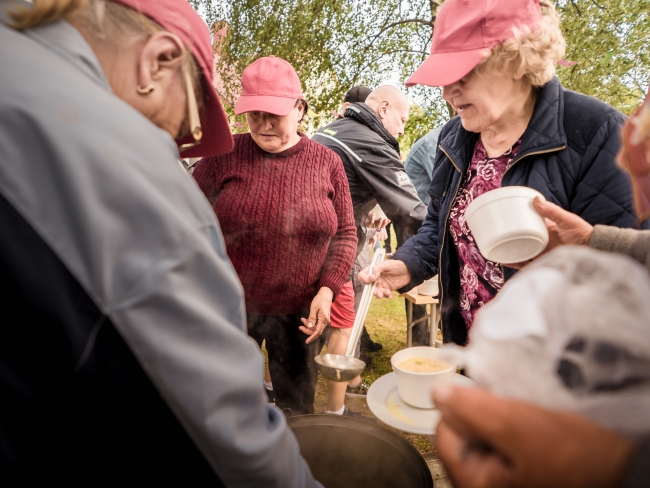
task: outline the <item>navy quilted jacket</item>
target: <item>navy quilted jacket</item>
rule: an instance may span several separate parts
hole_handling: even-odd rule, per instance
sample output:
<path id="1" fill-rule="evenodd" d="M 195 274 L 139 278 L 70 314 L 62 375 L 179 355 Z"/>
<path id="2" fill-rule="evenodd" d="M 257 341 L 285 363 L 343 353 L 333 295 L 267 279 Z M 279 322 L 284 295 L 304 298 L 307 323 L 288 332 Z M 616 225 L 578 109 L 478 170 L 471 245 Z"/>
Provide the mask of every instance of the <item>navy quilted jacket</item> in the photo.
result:
<path id="1" fill-rule="evenodd" d="M 629 178 L 616 166 L 615 157 L 619 148 L 620 129 L 625 119 L 624 115 L 599 100 L 563 88 L 555 77 L 540 90 L 532 118 L 524 134 L 516 159 L 503 176 L 502 186 L 526 186 L 540 191 L 547 199 L 580 216 L 591 224 L 603 224 L 621 227 L 637 227 L 637 220 L 634 213 Z M 417 235 L 408 240 L 396 253 L 393 258 L 403 261 L 411 272 L 412 282 L 399 292 L 406 291 L 437 274 L 440 281 L 444 341 L 465 345 L 468 339 L 467 329 L 460 312 L 460 276 L 456 250 L 449 232 L 448 218 L 452 202 L 461 185 L 472 156 L 475 143 L 479 135 L 465 130 L 458 116 L 445 125 L 441 134 L 429 194 L 431 198 L 426 219 Z M 514 274 L 514 270 L 505 267 L 504 273 L 506 280 Z"/>

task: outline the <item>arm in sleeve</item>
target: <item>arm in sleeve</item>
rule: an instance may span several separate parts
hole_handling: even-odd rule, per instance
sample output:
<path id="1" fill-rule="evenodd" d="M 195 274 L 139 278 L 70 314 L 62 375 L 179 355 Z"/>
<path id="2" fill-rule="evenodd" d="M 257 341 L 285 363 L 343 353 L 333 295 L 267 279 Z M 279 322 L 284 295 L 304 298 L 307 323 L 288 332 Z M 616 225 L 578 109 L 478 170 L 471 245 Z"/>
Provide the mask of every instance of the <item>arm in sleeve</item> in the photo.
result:
<path id="1" fill-rule="evenodd" d="M 330 242 L 319 282 L 319 287 L 327 286 L 334 291 L 335 297 L 339 293 L 351 271 L 355 259 L 357 248 L 357 238 L 351 197 L 347 178 L 341 161 L 338 155 L 333 155 L 332 169 L 330 178 L 334 189 L 334 196 L 332 200 L 337 216 L 338 225 L 337 232 Z"/>
<path id="2" fill-rule="evenodd" d="M 407 291 L 436 275 L 439 271 L 438 259 L 439 247 L 438 228 L 439 216 L 438 209 L 434 208 L 433 201 L 429 203 L 427 215 L 417 234 L 409 239 L 397 250 L 392 259 L 396 259 L 404 262 L 411 275 L 411 282 L 407 285 L 398 291 L 402 293 Z"/>
<path id="3" fill-rule="evenodd" d="M 419 198 L 424 202 L 428 202 L 429 197 L 427 193 L 430 183 L 430 174 L 427 174 L 426 170 L 425 159 L 428 158 L 427 145 L 425 141 L 421 141 L 418 146 L 412 148 L 404 164 L 405 170 L 411 181 L 416 189 Z"/>
<path id="4" fill-rule="evenodd" d="M 628 176 L 617 166 L 616 157 L 620 147 L 620 129 L 624 120 L 622 114 L 619 118 L 611 119 L 606 122 L 599 128 L 583 156 L 579 171 L 575 177 L 577 181 L 574 194 L 571 200 L 569 210 L 593 225 L 600 224 L 626 228 L 638 228 L 638 224 L 633 207 L 631 183 Z"/>
<path id="5" fill-rule="evenodd" d="M 299 447 L 281 412 L 268 404 L 261 385 L 264 363 L 259 347 L 246 335 L 242 288 L 227 257 L 218 229 L 211 224 L 193 233 L 177 246 L 167 251 L 135 285 L 126 290 L 109 312 L 121 334 L 164 399 L 225 485 L 231 487 L 317 487 L 309 468 L 300 454 Z"/>
<path id="6" fill-rule="evenodd" d="M 431 183 L 431 176 L 433 171 L 437 148 L 437 144 L 441 128 L 437 128 L 426 135 L 412 147 L 404 164 L 405 170 L 417 191 L 419 197 L 424 203 L 428 205 L 430 198 L 428 194 L 428 190 Z"/>
<path id="7" fill-rule="evenodd" d="M 632 229 L 622 229 L 610 226 L 596 225 L 589 242 L 589 246 L 595 249 L 627 255 L 645 266 L 650 270 L 650 231 L 644 231 Z"/>
<path id="8" fill-rule="evenodd" d="M 216 177 L 214 172 L 215 164 L 214 158 L 209 157 L 200 159 L 196 164 L 196 165 L 192 175 L 201 190 L 208 200 L 211 206 L 214 204 L 218 193 L 216 187 Z"/>
<path id="9" fill-rule="evenodd" d="M 419 198 L 415 189 L 398 160 L 384 151 L 365 151 L 361 154 L 362 162 L 355 161 L 356 172 L 371 192 L 389 219 L 406 230 L 411 234 L 416 234 L 426 215 L 426 207 Z"/>

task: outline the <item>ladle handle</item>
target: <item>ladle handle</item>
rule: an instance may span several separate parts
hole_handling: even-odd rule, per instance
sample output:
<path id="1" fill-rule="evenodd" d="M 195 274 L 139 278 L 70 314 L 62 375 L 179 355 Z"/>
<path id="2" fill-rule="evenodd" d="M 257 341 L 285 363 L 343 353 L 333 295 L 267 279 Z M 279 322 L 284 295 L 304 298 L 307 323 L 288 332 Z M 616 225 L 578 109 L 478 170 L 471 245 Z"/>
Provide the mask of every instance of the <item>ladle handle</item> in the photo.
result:
<path id="1" fill-rule="evenodd" d="M 358 308 L 345 355 L 350 357 L 354 356 L 355 350 L 361 334 L 365 320 L 373 295 L 376 284 L 376 282 L 365 284 L 360 304 Z M 375 251 L 371 265 L 371 268 L 382 262 L 385 256 L 385 249 L 382 248 Z"/>

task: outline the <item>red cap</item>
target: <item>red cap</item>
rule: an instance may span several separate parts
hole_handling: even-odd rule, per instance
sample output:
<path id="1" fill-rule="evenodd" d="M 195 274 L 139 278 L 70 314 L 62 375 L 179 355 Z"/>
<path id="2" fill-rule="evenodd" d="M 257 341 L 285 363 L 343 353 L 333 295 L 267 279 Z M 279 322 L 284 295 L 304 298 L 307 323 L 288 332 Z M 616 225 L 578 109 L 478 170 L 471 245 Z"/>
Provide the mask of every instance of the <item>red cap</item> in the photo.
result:
<path id="1" fill-rule="evenodd" d="M 260 58 L 251 64 L 244 70 L 241 81 L 243 89 L 242 93 L 237 102 L 235 111 L 237 115 L 252 111 L 260 111 L 282 116 L 288 115 L 294 107 L 298 99 L 304 99 L 299 78 L 294 68 L 289 62 L 274 56 Z"/>
<path id="2" fill-rule="evenodd" d="M 214 58 L 210 36 L 210 31 L 205 23 L 186 0 L 111 0 L 129 7 L 152 19 L 168 31 L 178 36 L 186 47 L 190 49 L 197 61 L 205 78 L 204 89 L 207 98 L 207 102 L 201 118 L 201 123 L 203 135 L 200 144 L 183 152 L 181 157 L 202 157 L 216 155 L 230 152 L 234 144 L 227 117 L 221 104 L 217 93 L 212 84 Z M 185 138 L 176 141 L 178 145 L 193 142 L 193 137 L 189 133 Z"/>
<path id="3" fill-rule="evenodd" d="M 540 27 L 542 18 L 540 4 L 540 0 L 446 0 L 442 6 L 436 18 L 430 55 L 406 82 L 406 86 L 421 84 L 432 86 L 447 86 L 461 79 L 476 67 L 485 57 L 486 51 L 514 36 L 513 27 L 521 28 L 527 26 L 532 32 Z"/>

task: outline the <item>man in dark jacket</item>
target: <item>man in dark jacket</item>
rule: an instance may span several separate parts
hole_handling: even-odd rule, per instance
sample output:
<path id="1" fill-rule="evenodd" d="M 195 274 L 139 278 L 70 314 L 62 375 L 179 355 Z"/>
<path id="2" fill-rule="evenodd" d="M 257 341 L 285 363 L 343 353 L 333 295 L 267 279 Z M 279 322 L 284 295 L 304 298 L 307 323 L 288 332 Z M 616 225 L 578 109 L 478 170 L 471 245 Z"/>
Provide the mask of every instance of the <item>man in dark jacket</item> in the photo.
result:
<path id="1" fill-rule="evenodd" d="M 403 134 L 404 124 L 408 119 L 409 104 L 403 93 L 391 86 L 382 86 L 371 93 L 364 103 L 355 103 L 349 106 L 345 112 L 345 117 L 319 130 L 312 138 L 335 151 L 342 159 L 347 176 L 351 192 L 358 237 L 358 255 L 366 243 L 366 237 L 363 229 L 366 218 L 377 202 L 389 219 L 412 234 L 416 233 L 426 215 L 426 207 L 420 200 L 414 187 L 406 173 L 400 159 L 399 143 L 395 138 Z"/>
<path id="2" fill-rule="evenodd" d="M 406 173 L 400 159 L 399 142 L 395 139 L 404 133 L 404 123 L 408 120 L 409 104 L 404 94 L 393 86 L 381 86 L 369 94 L 364 103 L 359 102 L 349 105 L 342 118 L 322 128 L 313 136 L 314 140 L 335 151 L 342 158 L 351 193 L 358 239 L 357 257 L 367 243 L 365 227 L 369 226 L 366 220 L 372 209 L 378 204 L 389 218 L 411 235 L 416 233 L 426 215 L 426 207 L 418 197 L 417 192 Z M 422 331 L 417 330 L 416 335 L 426 335 L 426 330 Z M 355 300 L 357 307 L 360 293 Z"/>

